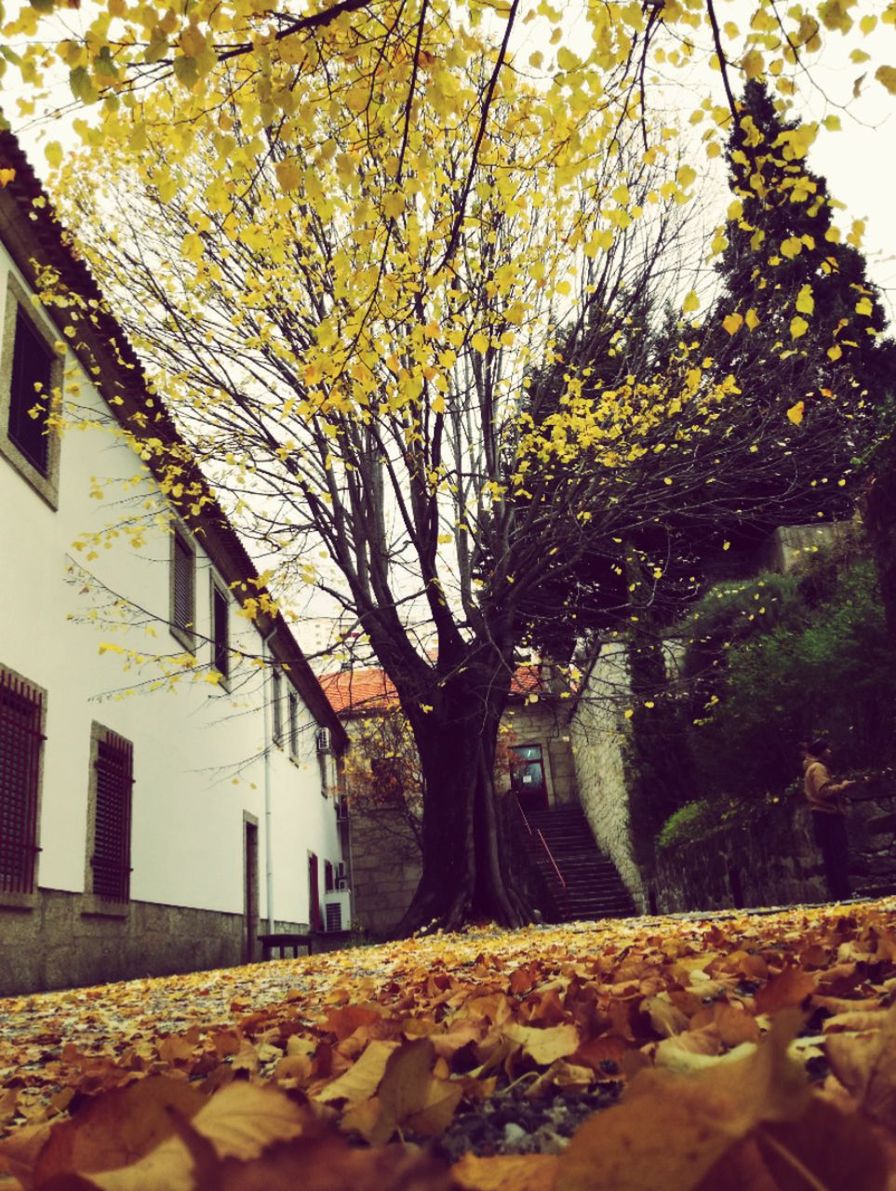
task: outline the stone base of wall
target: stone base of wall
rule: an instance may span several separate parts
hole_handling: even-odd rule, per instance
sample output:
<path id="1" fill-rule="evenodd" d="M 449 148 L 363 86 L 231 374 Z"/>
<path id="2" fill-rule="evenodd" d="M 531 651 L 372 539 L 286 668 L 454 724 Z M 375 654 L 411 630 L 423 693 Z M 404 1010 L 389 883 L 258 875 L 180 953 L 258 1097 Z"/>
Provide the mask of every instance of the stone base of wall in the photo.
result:
<path id="1" fill-rule="evenodd" d="M 659 913 L 735 907 L 757 907 L 824 901 L 829 897 L 821 858 L 815 844 L 809 812 L 801 798 L 793 798 L 748 826 L 741 823 L 720 829 L 707 838 L 658 853 L 656 902 Z M 847 824 L 850 847 L 850 883 L 855 896 L 879 896 L 896 891 L 896 793 L 891 780 L 879 779 L 864 784 L 852 801 Z"/>
<path id="2" fill-rule="evenodd" d="M 36 894 L 19 897 L 19 906 L 5 903 L 17 900 L 7 895 L 0 904 L 0 996 L 237 965 L 243 961 L 245 921 L 243 915 L 133 901 L 121 907 L 101 907 L 88 895 L 41 889 Z"/>

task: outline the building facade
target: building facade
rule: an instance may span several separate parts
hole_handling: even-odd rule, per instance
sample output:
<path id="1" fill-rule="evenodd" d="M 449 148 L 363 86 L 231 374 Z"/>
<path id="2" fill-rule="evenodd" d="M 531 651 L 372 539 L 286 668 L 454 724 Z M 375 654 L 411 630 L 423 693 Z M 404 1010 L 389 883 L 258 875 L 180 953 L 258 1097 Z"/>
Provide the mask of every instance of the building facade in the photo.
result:
<path id="1" fill-rule="evenodd" d="M 373 936 L 383 936 L 395 928 L 410 904 L 422 874 L 420 835 L 422 810 L 418 781 L 409 796 L 400 786 L 412 765 L 397 766 L 395 754 L 404 748 L 415 753 L 408 729 L 406 742 L 400 739 L 400 730 L 387 730 L 379 747 L 376 726 L 401 717 L 395 688 L 380 668 L 360 668 L 322 675 L 322 685 L 355 746 L 346 784 L 352 906 L 355 924 Z M 499 794 L 516 796 L 525 813 L 577 805 L 577 786 L 568 724 L 571 702 L 568 690 L 549 666 L 523 665 L 516 669 L 500 731 L 495 779 Z"/>
<path id="2" fill-rule="evenodd" d="M 0 134 L 0 377 L 0 543 L 5 571 L 0 593 L 0 994 L 228 965 L 259 957 L 259 932 L 321 928 L 343 859 L 335 793 L 345 732 L 287 627 L 270 602 L 243 545 L 196 473 L 159 398 L 148 393 L 138 362 L 107 312 L 91 276 L 68 249 L 31 169 L 11 135 Z M 187 459 L 182 500 L 140 441 L 162 440 Z M 57 292 L 80 294 L 81 304 L 40 300 L 49 275 Z"/>

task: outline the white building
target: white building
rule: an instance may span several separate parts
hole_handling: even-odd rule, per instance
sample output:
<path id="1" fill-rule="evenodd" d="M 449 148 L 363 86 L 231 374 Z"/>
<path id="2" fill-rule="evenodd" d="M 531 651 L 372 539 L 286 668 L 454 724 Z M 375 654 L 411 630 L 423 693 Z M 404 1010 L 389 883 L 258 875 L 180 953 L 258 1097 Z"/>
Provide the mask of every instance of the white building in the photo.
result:
<path id="1" fill-rule="evenodd" d="M 334 790 L 345 733 L 282 618 L 275 615 L 245 616 L 245 604 L 264 594 L 245 549 L 215 502 L 181 499 L 175 516 L 150 472 L 115 427 L 142 425 L 147 434 L 175 444 L 177 435 L 165 411 L 146 393 L 139 365 L 113 320 L 95 304 L 100 294 L 86 269 L 70 255 L 34 175 L 11 134 L 0 137 L 0 380 L 0 880 L 0 994 L 231 964 L 259 956 L 257 934 L 319 927 L 327 890 L 336 888 L 342 857 Z M 47 306 L 33 299 L 36 271 L 47 266 L 91 304 L 92 321 L 72 306 Z M 77 412 L 79 427 L 54 434 L 37 394 L 56 389 Z"/>

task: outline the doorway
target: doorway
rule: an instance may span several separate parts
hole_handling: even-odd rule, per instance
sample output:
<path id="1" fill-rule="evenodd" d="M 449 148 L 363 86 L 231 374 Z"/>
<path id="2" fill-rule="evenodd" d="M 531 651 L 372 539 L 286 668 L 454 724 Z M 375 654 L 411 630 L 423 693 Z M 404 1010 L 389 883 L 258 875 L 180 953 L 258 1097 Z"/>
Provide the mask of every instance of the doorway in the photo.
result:
<path id="1" fill-rule="evenodd" d="M 308 854 L 309 907 L 309 927 L 311 931 L 322 931 L 322 920 L 319 895 L 319 869 L 318 858 L 315 853 Z"/>
<path id="2" fill-rule="evenodd" d="M 548 810 L 548 795 L 542 749 L 540 745 L 534 744 L 511 747 L 512 785 L 524 810 Z"/>
<path id="3" fill-rule="evenodd" d="M 243 943 L 243 962 L 253 962 L 257 957 L 258 947 L 257 943 L 259 912 L 258 830 L 257 820 L 244 814 L 244 919 L 245 927 Z"/>

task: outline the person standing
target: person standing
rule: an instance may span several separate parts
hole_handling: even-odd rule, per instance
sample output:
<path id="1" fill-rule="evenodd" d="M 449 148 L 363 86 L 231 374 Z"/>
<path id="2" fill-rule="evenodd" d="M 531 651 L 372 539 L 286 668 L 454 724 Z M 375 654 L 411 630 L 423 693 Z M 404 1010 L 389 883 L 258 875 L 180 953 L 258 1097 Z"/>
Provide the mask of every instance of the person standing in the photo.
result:
<path id="1" fill-rule="evenodd" d="M 830 772 L 831 748 L 827 739 L 820 738 L 805 745 L 803 762 L 804 778 L 804 792 L 810 809 L 815 839 L 822 855 L 829 892 L 832 900 L 844 900 L 851 896 L 848 872 L 848 840 L 846 828 L 844 792 L 856 783 L 852 779 L 834 783 Z"/>

